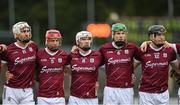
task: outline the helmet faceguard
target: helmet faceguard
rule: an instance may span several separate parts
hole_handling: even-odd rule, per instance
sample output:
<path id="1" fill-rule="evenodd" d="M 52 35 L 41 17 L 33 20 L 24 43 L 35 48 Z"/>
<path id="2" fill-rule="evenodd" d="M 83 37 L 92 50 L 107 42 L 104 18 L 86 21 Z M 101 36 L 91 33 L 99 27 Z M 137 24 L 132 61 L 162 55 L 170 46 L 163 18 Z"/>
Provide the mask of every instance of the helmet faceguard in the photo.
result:
<path id="1" fill-rule="evenodd" d="M 111 29 L 112 33 L 112 39 L 117 46 L 119 47 L 125 45 L 126 41 L 126 39 L 122 41 L 123 40 L 119 41 L 115 41 L 114 39 L 114 36 L 116 32 L 121 30 L 125 32 L 127 35 L 127 29 L 125 25 L 121 23 L 115 23 L 117 24 L 113 24 Z"/>
<path id="2" fill-rule="evenodd" d="M 58 30 L 52 29 L 47 31 L 46 32 L 46 37 L 45 35 L 46 41 L 45 43 L 49 50 L 53 51 L 53 52 L 58 50 L 59 48 L 60 45 L 61 47 L 61 38 L 62 38 L 61 34 Z M 50 44 L 50 41 L 54 39 L 58 39 L 59 40 L 59 44 L 58 45 L 54 45 Z"/>
<path id="3" fill-rule="evenodd" d="M 166 30 L 164 26 L 162 25 L 153 25 L 149 27 L 148 31 L 148 35 L 153 38 L 157 38 L 155 37 L 160 34 L 165 34 L 166 32 Z M 161 47 L 165 44 L 163 43 L 157 43 L 153 40 L 152 41 L 157 47 Z"/>
<path id="4" fill-rule="evenodd" d="M 32 35 L 31 32 L 31 28 L 28 24 L 27 22 L 19 22 L 15 24 L 14 24 L 12 29 L 14 36 L 14 38 L 20 41 L 20 42 L 27 43 L 31 40 Z M 26 37 L 21 36 L 20 34 L 24 33 L 27 32 L 28 32 L 29 35 Z M 26 29 L 28 30 L 23 30 Z"/>
<path id="5" fill-rule="evenodd" d="M 60 39 L 62 37 L 60 32 L 58 30 L 52 29 L 51 30 L 47 30 L 46 33 L 46 40 L 50 39 L 51 38 L 56 38 Z"/>
<path id="6" fill-rule="evenodd" d="M 162 25 L 153 25 L 149 27 L 148 31 L 148 35 L 155 34 L 166 33 L 166 30 L 164 26 Z"/>
<path id="7" fill-rule="evenodd" d="M 81 31 L 77 33 L 76 36 L 76 42 L 77 46 L 79 46 L 82 50 L 87 51 L 91 48 L 92 40 L 93 40 L 92 33 L 87 31 Z M 80 45 L 80 41 L 84 38 L 90 38 L 91 42 L 89 45 L 82 47 Z"/>

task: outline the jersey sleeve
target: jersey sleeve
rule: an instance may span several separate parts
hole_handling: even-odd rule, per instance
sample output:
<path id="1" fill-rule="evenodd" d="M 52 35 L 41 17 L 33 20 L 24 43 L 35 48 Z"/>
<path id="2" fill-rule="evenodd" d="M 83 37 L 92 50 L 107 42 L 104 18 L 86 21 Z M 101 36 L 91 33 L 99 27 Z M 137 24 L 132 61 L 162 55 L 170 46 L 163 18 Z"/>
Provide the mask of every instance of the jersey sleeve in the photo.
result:
<path id="1" fill-rule="evenodd" d="M 141 60 L 142 51 L 138 48 L 135 48 L 134 57 L 135 62 L 140 62 Z"/>
<path id="2" fill-rule="evenodd" d="M 69 65 L 72 58 L 70 53 L 69 55 L 68 53 L 67 58 L 65 65 Z"/>
<path id="3" fill-rule="evenodd" d="M 180 44 L 176 44 L 177 52 L 180 57 Z"/>
<path id="4" fill-rule="evenodd" d="M 174 50 L 171 50 L 171 54 L 170 52 L 169 57 L 170 55 L 169 60 L 170 62 L 174 62 L 177 61 L 176 54 Z"/>

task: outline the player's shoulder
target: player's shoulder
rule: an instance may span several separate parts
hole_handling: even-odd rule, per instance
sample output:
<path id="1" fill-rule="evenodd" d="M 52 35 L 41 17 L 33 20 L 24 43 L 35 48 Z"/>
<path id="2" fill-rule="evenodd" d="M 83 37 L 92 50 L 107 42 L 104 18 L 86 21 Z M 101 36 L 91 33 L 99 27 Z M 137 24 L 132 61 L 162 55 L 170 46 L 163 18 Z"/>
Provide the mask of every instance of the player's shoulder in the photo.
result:
<path id="1" fill-rule="evenodd" d="M 33 41 L 30 41 L 28 44 L 29 47 L 32 47 L 38 49 L 38 45 Z"/>
<path id="2" fill-rule="evenodd" d="M 127 43 L 126 46 L 128 48 L 138 48 L 136 44 L 134 43 Z"/>
<path id="3" fill-rule="evenodd" d="M 176 44 L 176 47 L 179 52 L 180 50 L 180 44 Z"/>
<path id="4" fill-rule="evenodd" d="M 130 46 L 134 46 L 132 47 L 137 46 L 136 44 L 131 42 L 130 44 L 128 41 L 127 45 Z"/>
<path id="5" fill-rule="evenodd" d="M 95 55 L 101 55 L 101 52 L 98 50 L 92 50 L 92 54 Z"/>
<path id="6" fill-rule="evenodd" d="M 112 42 L 107 42 L 109 43 L 106 43 L 102 45 L 101 44 L 101 49 L 113 48 L 112 47 Z"/>
<path id="7" fill-rule="evenodd" d="M 40 48 L 37 53 L 37 57 L 38 55 L 43 56 L 45 51 L 45 48 Z"/>
<path id="8" fill-rule="evenodd" d="M 8 45 L 7 46 L 8 49 L 16 47 L 15 43 L 12 43 Z"/>
<path id="9" fill-rule="evenodd" d="M 6 52 L 16 51 L 18 48 L 15 44 L 16 43 L 12 43 L 7 46 L 7 51 Z"/>
<path id="10" fill-rule="evenodd" d="M 166 47 L 168 48 L 164 48 L 165 52 L 174 53 L 175 53 L 175 50 L 171 47 Z"/>
<path id="11" fill-rule="evenodd" d="M 67 56 L 68 54 L 65 50 L 61 49 L 59 49 L 58 52 L 60 55 L 64 55 Z"/>

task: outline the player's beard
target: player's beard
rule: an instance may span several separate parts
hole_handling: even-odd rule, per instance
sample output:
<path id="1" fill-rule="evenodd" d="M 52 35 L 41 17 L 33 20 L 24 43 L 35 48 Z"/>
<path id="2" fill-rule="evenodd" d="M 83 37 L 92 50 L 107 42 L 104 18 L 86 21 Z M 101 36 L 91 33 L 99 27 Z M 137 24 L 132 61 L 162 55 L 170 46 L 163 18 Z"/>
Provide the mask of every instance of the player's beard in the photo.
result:
<path id="1" fill-rule="evenodd" d="M 165 44 L 163 43 L 156 43 L 153 41 L 152 41 L 156 47 L 160 48 L 161 47 Z"/>
<path id="2" fill-rule="evenodd" d="M 32 39 L 30 38 L 25 38 L 23 39 L 19 38 L 15 38 L 21 42 L 26 44 L 27 43 Z"/>
<path id="3" fill-rule="evenodd" d="M 91 49 L 91 47 L 89 46 L 85 47 L 80 48 L 85 51 L 87 51 Z"/>
<path id="4" fill-rule="evenodd" d="M 116 46 L 120 47 L 125 45 L 126 42 L 124 41 L 115 41 Z"/>
<path id="5" fill-rule="evenodd" d="M 48 47 L 49 50 L 53 52 L 55 52 L 59 49 L 57 48 L 56 48 Z"/>
<path id="6" fill-rule="evenodd" d="M 159 49 L 161 47 L 165 44 L 155 44 Z"/>
<path id="7" fill-rule="evenodd" d="M 53 47 L 55 46 L 50 46 L 46 45 L 49 50 L 53 52 L 57 52 L 55 51 L 59 50 L 59 46 Z"/>

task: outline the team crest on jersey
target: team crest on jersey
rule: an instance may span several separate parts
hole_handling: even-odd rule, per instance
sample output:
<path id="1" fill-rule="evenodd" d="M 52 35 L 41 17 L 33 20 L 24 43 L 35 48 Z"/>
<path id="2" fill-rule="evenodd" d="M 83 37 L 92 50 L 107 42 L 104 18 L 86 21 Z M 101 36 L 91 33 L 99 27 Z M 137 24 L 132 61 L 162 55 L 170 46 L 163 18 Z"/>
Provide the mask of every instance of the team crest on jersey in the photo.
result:
<path id="1" fill-rule="evenodd" d="M 90 63 L 94 63 L 94 58 L 90 58 Z"/>
<path id="2" fill-rule="evenodd" d="M 52 65 L 54 62 L 54 60 L 52 59 L 50 61 Z"/>
<path id="3" fill-rule="evenodd" d="M 62 63 L 62 58 L 58 58 L 58 63 Z"/>
<path id="4" fill-rule="evenodd" d="M 124 52 L 125 54 L 129 54 L 129 50 L 125 50 Z"/>
<path id="5" fill-rule="evenodd" d="M 167 53 L 163 53 L 163 57 L 166 58 L 167 58 Z"/>
<path id="6" fill-rule="evenodd" d="M 82 63 L 85 63 L 86 62 L 84 58 L 82 59 Z"/>
<path id="7" fill-rule="evenodd" d="M 33 52 L 33 51 L 32 47 L 29 47 L 29 51 L 32 52 Z"/>
<path id="8" fill-rule="evenodd" d="M 120 51 L 117 51 L 117 55 L 120 55 L 121 54 Z"/>

